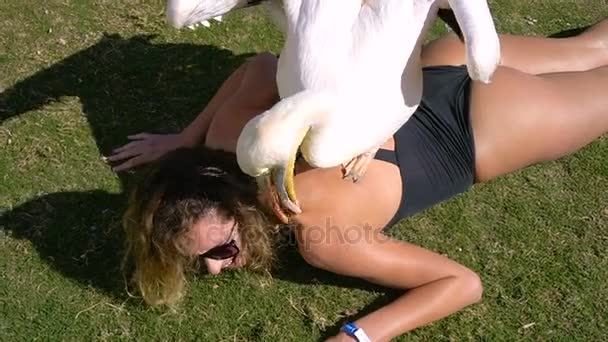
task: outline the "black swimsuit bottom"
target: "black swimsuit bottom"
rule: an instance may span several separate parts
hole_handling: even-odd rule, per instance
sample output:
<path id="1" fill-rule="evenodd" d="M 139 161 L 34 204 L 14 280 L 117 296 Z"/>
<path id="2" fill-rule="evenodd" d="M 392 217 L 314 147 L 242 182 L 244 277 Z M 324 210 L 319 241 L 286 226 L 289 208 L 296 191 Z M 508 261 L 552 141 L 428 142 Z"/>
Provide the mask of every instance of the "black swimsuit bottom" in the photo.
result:
<path id="1" fill-rule="evenodd" d="M 420 105 L 413 115 L 394 135 L 395 151 L 379 150 L 375 158 L 393 163 L 399 167 L 403 186 L 402 198 L 398 210 L 387 226 L 392 226 L 400 220 L 448 199 L 469 189 L 474 182 L 475 172 L 475 162 L 474 139 L 469 116 L 470 79 L 465 66 L 438 66 L 423 68 L 423 93 Z"/>

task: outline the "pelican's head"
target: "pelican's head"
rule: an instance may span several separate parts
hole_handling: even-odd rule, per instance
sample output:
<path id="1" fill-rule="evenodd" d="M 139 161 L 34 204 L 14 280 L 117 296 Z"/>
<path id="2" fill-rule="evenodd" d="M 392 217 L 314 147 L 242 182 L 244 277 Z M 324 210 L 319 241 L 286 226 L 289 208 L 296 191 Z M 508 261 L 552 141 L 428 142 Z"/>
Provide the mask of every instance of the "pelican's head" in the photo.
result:
<path id="1" fill-rule="evenodd" d="M 320 108 L 312 103 L 316 100 L 308 94 L 302 94 L 283 99 L 269 110 L 251 119 L 244 127 L 239 137 L 236 149 L 237 161 L 243 172 L 257 179 L 261 193 L 270 193 L 273 210 L 284 223 L 288 218 L 281 210 L 278 201 L 285 208 L 297 214 L 301 212 L 295 193 L 294 180 L 294 172 L 296 156 L 299 147 L 310 138 L 312 126 L 317 123 L 322 114 Z"/>
<path id="2" fill-rule="evenodd" d="M 235 9 L 252 6 L 260 4 L 264 0 L 168 0 L 166 6 L 166 13 L 168 22 L 177 29 L 187 27 L 194 28 L 200 24 L 208 28 L 210 19 L 221 20 L 221 16 Z"/>

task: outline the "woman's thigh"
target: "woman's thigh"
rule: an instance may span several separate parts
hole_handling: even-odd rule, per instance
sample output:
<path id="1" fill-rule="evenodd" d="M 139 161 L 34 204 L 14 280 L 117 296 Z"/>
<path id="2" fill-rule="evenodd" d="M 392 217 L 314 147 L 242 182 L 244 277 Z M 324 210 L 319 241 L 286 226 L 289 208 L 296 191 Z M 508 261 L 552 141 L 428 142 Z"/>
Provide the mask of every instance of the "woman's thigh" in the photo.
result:
<path id="1" fill-rule="evenodd" d="M 538 74 L 588 70 L 605 65 L 608 61 L 608 53 L 606 48 L 599 48 L 596 43 L 595 35 L 584 35 L 567 38 L 551 38 L 500 34 L 499 36 L 501 47 L 501 65 L 522 71 L 531 74 Z M 443 65 L 461 65 L 466 64 L 465 55 L 465 46 L 454 33 L 450 33 L 427 44 L 422 50 L 422 66 Z"/>
<path id="2" fill-rule="evenodd" d="M 513 69 L 501 67 L 497 71 L 491 84 L 472 82 L 470 114 L 474 133 L 476 154 L 476 181 L 486 181 L 497 176 L 508 173 L 538 162 L 552 160 L 576 151 L 608 131 L 608 97 L 605 92 L 608 87 L 608 67 L 582 72 L 563 73 L 534 76 Z"/>

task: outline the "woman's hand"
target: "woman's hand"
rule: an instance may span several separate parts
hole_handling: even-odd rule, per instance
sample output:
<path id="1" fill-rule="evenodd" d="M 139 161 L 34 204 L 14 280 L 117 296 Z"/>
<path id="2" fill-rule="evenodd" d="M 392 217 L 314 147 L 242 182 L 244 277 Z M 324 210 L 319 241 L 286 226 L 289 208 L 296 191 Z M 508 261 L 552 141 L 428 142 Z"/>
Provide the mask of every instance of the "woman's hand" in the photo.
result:
<path id="1" fill-rule="evenodd" d="M 155 160 L 167 153 L 181 147 L 190 147 L 194 145 L 191 141 L 181 134 L 157 134 L 141 133 L 128 136 L 130 142 L 112 151 L 112 155 L 105 159 L 110 162 L 125 161 L 113 167 L 113 170 L 117 172 L 129 169 Z"/>

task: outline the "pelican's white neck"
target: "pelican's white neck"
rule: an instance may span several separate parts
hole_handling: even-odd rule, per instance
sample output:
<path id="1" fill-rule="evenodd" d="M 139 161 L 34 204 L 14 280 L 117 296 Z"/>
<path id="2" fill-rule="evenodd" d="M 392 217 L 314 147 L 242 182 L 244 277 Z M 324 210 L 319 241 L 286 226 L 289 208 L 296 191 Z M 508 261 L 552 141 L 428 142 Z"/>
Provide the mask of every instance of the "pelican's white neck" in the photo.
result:
<path id="1" fill-rule="evenodd" d="M 284 99 L 262 114 L 255 117 L 245 125 L 239 137 L 236 150 L 237 160 L 243 172 L 255 177 L 266 172 L 272 167 L 278 165 L 285 165 L 292 159 L 300 145 L 311 129 L 324 124 L 324 120 L 332 117 L 330 112 L 334 108 L 331 92 L 304 91 Z"/>
<path id="2" fill-rule="evenodd" d="M 338 93 L 331 91 L 321 91 L 305 90 L 291 96 L 284 98 L 264 114 L 272 116 L 272 120 L 279 120 L 285 124 L 284 127 L 310 127 L 319 123 L 324 119 L 330 116 L 330 113 L 335 109 Z"/>

